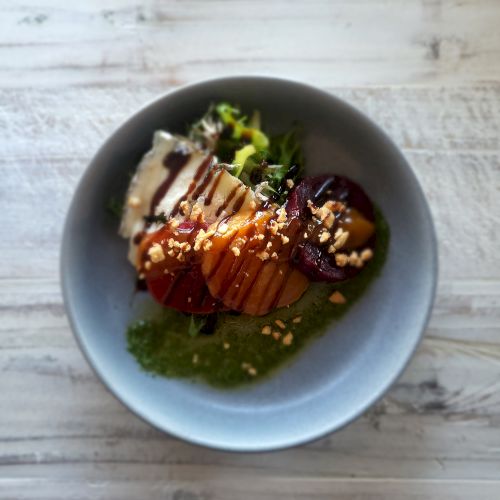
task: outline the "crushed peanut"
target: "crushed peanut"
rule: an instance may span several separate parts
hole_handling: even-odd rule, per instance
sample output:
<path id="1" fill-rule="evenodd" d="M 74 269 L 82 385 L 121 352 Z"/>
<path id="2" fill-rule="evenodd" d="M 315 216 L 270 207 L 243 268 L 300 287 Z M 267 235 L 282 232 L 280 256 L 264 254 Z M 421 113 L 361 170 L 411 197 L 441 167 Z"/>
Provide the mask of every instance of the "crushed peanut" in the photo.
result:
<path id="1" fill-rule="evenodd" d="M 307 239 L 308 237 L 308 233 L 306 232 L 305 231 L 303 237 L 304 235 L 304 239 Z"/>
<path id="2" fill-rule="evenodd" d="M 278 331 L 273 331 L 272 334 L 273 338 L 277 341 L 280 340 L 281 336 L 281 333 Z"/>
<path id="3" fill-rule="evenodd" d="M 334 245 L 336 249 L 340 249 L 344 246 L 347 241 L 349 237 L 349 232 L 347 231 L 345 231 L 341 233 L 339 237 L 335 239 L 335 241 Z"/>
<path id="4" fill-rule="evenodd" d="M 237 257 L 240 256 L 240 249 L 237 247 L 235 246 L 231 248 L 232 253 Z"/>
<path id="5" fill-rule="evenodd" d="M 189 203 L 185 200 L 181 202 L 179 206 L 180 210 L 183 215 L 187 215 L 189 212 Z"/>
<path id="6" fill-rule="evenodd" d="M 293 318 L 292 322 L 296 324 L 300 323 L 302 320 L 302 316 L 299 315 L 294 318 Z"/>
<path id="7" fill-rule="evenodd" d="M 363 261 L 367 261 L 373 258 L 373 252 L 370 248 L 366 248 L 361 252 L 360 257 Z"/>
<path id="8" fill-rule="evenodd" d="M 171 219 L 169 223 L 171 228 L 175 229 L 176 228 L 179 226 L 179 221 L 177 219 L 173 218 L 174 219 Z"/>
<path id="9" fill-rule="evenodd" d="M 329 297 L 329 301 L 334 304 L 344 304 L 346 303 L 346 299 L 342 293 L 338 291 L 336 291 L 332 293 L 333 294 Z"/>
<path id="10" fill-rule="evenodd" d="M 318 209 L 316 214 L 315 215 L 316 218 L 322 221 L 324 221 L 328 216 L 331 212 L 329 209 L 324 206 L 322 206 L 322 207 Z"/>
<path id="11" fill-rule="evenodd" d="M 173 249 L 168 251 L 168 255 L 171 257 L 174 257 L 175 256 L 175 252 Z"/>
<path id="12" fill-rule="evenodd" d="M 263 235 L 262 233 L 257 236 L 257 237 L 259 240 L 263 240 L 265 238 L 264 233 Z"/>
<path id="13" fill-rule="evenodd" d="M 272 259 L 277 260 L 278 258 L 278 254 L 275 252 L 273 252 L 271 256 Z"/>
<path id="14" fill-rule="evenodd" d="M 335 249 L 334 245 L 330 245 L 328 249 L 328 253 L 335 253 L 336 251 L 336 247 Z"/>
<path id="15" fill-rule="evenodd" d="M 207 239 L 207 240 L 204 241 L 203 246 L 203 250 L 208 251 L 212 246 L 212 241 Z"/>
<path id="16" fill-rule="evenodd" d="M 281 236 L 282 244 L 284 245 L 288 243 L 289 243 L 289 237 L 286 236 L 282 234 Z"/>
<path id="17" fill-rule="evenodd" d="M 150 270 L 152 266 L 151 260 L 150 262 L 149 260 L 145 262 L 144 267 L 146 270 Z"/>
<path id="18" fill-rule="evenodd" d="M 328 241 L 330 239 L 331 235 L 328 231 L 323 231 L 320 236 L 319 241 L 320 243 L 324 243 Z"/>
<path id="19" fill-rule="evenodd" d="M 342 235 L 344 231 L 343 228 L 339 227 L 336 231 L 334 235 L 334 239 L 336 240 Z"/>
<path id="20" fill-rule="evenodd" d="M 249 375 L 254 376 L 258 375 L 257 374 L 257 370 L 253 367 L 251 367 L 253 366 L 249 367 L 247 371 Z"/>
<path id="21" fill-rule="evenodd" d="M 161 245 L 157 243 L 154 243 L 148 250 L 148 254 L 150 258 L 153 263 L 157 263 L 162 261 L 165 259 L 165 255 L 163 249 Z"/>
<path id="22" fill-rule="evenodd" d="M 289 332 L 284 336 L 282 341 L 285 346 L 289 346 L 292 344 L 293 340 L 293 336 L 292 332 Z"/>
<path id="23" fill-rule="evenodd" d="M 223 345 L 224 349 L 226 350 L 230 348 L 230 344 L 226 342 L 224 342 Z"/>
<path id="24" fill-rule="evenodd" d="M 261 332 L 263 335 L 270 335 L 271 333 L 271 327 L 269 325 L 265 325 L 262 329 Z"/>
<path id="25" fill-rule="evenodd" d="M 311 200 L 307 200 L 307 206 L 310 210 L 313 215 L 315 215 L 317 213 L 318 209 Z"/>
<path id="26" fill-rule="evenodd" d="M 335 255 L 335 259 L 336 265 L 340 267 L 344 267 L 348 264 L 349 260 L 349 258 L 346 254 L 340 253 Z"/>
<path id="27" fill-rule="evenodd" d="M 330 211 L 326 218 L 323 220 L 323 224 L 329 229 L 332 227 L 335 221 L 335 215 Z"/>
<path id="28" fill-rule="evenodd" d="M 294 187 L 294 183 L 292 179 L 287 179 L 286 182 L 288 188 L 291 189 Z"/>
<path id="29" fill-rule="evenodd" d="M 265 251 L 261 251 L 261 252 L 256 253 L 256 258 L 257 256 L 260 260 L 264 261 L 269 259 L 269 253 Z"/>
<path id="30" fill-rule="evenodd" d="M 276 220 L 271 220 L 268 225 L 270 232 L 274 235 L 276 235 L 278 231 L 278 224 Z"/>
<path id="31" fill-rule="evenodd" d="M 275 319 L 275 323 L 279 328 L 283 329 L 287 328 L 286 327 L 285 323 L 281 320 L 277 319 L 276 321 Z"/>
<path id="32" fill-rule="evenodd" d="M 283 223 L 287 221 L 287 216 L 286 211 L 284 208 L 280 208 L 277 212 L 278 216 L 277 221 L 279 223 Z"/>
<path id="33" fill-rule="evenodd" d="M 358 253 L 359 252 L 353 251 L 349 256 L 349 264 L 352 266 L 359 268 L 363 267 L 364 263 L 364 262 L 360 257 Z"/>

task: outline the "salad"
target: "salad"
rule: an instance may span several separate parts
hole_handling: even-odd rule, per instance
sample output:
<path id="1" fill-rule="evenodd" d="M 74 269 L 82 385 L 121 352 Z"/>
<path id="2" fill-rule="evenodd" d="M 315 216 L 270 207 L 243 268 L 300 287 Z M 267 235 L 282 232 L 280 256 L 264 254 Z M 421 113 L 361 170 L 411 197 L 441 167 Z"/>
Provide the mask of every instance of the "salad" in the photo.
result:
<path id="1" fill-rule="evenodd" d="M 146 290 L 160 307 L 154 318 L 138 320 L 128 330 L 129 348 L 143 368 L 157 374 L 202 379 L 217 386 L 231 386 L 266 375 L 296 352 L 310 337 L 325 329 L 330 319 L 340 316 L 363 291 L 382 265 L 387 245 L 388 231 L 383 219 L 361 187 L 346 177 L 329 174 L 310 177 L 304 174 L 305 161 L 300 142 L 300 129 L 295 127 L 278 136 L 265 134 L 258 111 L 246 117 L 237 106 L 222 102 L 214 105 L 181 136 L 163 130 L 155 131 L 152 148 L 141 160 L 128 188 L 119 233 L 129 240 L 128 259 L 136 270 L 139 289 Z"/>

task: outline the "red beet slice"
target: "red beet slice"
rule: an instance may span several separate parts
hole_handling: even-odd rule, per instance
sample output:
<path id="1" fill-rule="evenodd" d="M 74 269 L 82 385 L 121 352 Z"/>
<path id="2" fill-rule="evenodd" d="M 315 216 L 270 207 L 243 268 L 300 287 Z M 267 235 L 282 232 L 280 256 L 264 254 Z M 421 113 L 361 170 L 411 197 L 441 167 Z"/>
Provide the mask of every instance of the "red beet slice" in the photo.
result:
<path id="1" fill-rule="evenodd" d="M 309 199 L 317 206 L 322 206 L 327 200 L 341 201 L 349 207 L 357 209 L 369 222 L 374 222 L 374 211 L 372 203 L 360 186 L 346 177 L 330 175 L 319 176 L 306 178 L 293 189 L 288 198 L 286 208 L 288 216 L 300 219 L 305 225 L 312 217 L 307 205 Z M 304 240 L 295 248 L 292 263 L 312 281 L 333 283 L 343 281 L 351 278 L 360 272 L 362 268 L 357 268 L 349 265 L 341 267 L 336 264 L 334 255 L 329 253 L 326 246 L 321 246 L 310 240 Z M 374 247 L 375 237 L 373 236 L 363 248 Z M 332 230 L 335 230 L 336 223 Z"/>

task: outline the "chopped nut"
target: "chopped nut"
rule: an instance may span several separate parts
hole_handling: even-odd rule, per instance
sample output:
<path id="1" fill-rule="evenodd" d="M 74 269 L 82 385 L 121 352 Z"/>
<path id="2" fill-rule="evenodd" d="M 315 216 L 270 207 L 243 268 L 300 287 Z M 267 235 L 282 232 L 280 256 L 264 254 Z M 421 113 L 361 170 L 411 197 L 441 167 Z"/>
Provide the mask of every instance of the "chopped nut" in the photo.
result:
<path id="1" fill-rule="evenodd" d="M 334 235 L 334 239 L 336 240 L 342 235 L 344 231 L 343 228 L 339 227 L 336 231 Z"/>
<path id="2" fill-rule="evenodd" d="M 262 329 L 261 332 L 263 335 L 270 335 L 271 333 L 271 327 L 269 325 L 265 325 Z"/>
<path id="3" fill-rule="evenodd" d="M 229 227 L 227 223 L 223 223 L 219 225 L 217 229 L 218 233 L 223 234 L 224 234 L 228 231 Z"/>
<path id="4" fill-rule="evenodd" d="M 203 250 L 208 251 L 212 246 L 212 241 L 207 239 L 207 240 L 204 241 L 203 246 Z"/>
<path id="5" fill-rule="evenodd" d="M 276 235 L 278 231 L 278 223 L 275 221 L 277 220 L 271 220 L 268 225 L 270 232 L 274 235 Z"/>
<path id="6" fill-rule="evenodd" d="M 185 200 L 181 202 L 179 206 L 180 210 L 183 215 L 187 215 L 189 212 L 189 207 L 190 209 L 189 203 Z"/>
<path id="7" fill-rule="evenodd" d="M 249 367 L 247 371 L 249 375 L 254 376 L 258 375 L 257 374 L 257 370 L 253 367 L 251 367 L 253 366 Z"/>
<path id="8" fill-rule="evenodd" d="M 150 258 L 153 263 L 157 263 L 162 261 L 165 259 L 165 255 L 163 249 L 161 245 L 157 243 L 154 243 L 148 250 L 148 254 Z"/>
<path id="9" fill-rule="evenodd" d="M 324 203 L 323 207 L 324 207 L 331 211 L 334 211 L 336 206 L 338 202 L 332 201 L 334 200 L 328 200 Z"/>
<path id="10" fill-rule="evenodd" d="M 278 331 L 273 331 L 272 334 L 273 338 L 277 341 L 280 340 L 281 336 L 281 333 Z"/>
<path id="11" fill-rule="evenodd" d="M 335 253 L 336 251 L 336 247 L 335 249 L 334 245 L 330 245 L 328 249 L 328 253 Z"/>
<path id="12" fill-rule="evenodd" d="M 315 215 L 317 213 L 318 209 L 311 200 L 307 200 L 307 205 L 313 215 Z"/>
<path id="13" fill-rule="evenodd" d="M 367 261 L 373 258 L 373 252 L 370 248 L 366 248 L 361 252 L 360 257 L 363 261 Z"/>
<path id="14" fill-rule="evenodd" d="M 287 179 L 286 182 L 288 188 L 291 189 L 294 187 L 294 183 L 292 179 Z"/>
<path id="15" fill-rule="evenodd" d="M 269 253 L 265 251 L 261 251 L 261 252 L 256 253 L 256 258 L 257 256 L 260 260 L 264 261 L 269 259 Z"/>
<path id="16" fill-rule="evenodd" d="M 232 253 L 237 257 L 240 256 L 240 250 L 237 246 L 231 248 Z"/>
<path id="17" fill-rule="evenodd" d="M 335 217 L 333 213 L 330 211 L 326 218 L 323 220 L 323 224 L 329 229 L 332 227 L 335 221 Z"/>
<path id="18" fill-rule="evenodd" d="M 173 218 L 172 218 L 169 223 L 171 228 L 175 228 L 174 229 L 178 227 L 179 225 L 179 221 L 177 219 Z"/>
<path id="19" fill-rule="evenodd" d="M 178 253 L 176 258 L 177 258 L 178 261 L 183 262 L 185 261 L 185 257 L 183 253 Z"/>
<path id="20" fill-rule="evenodd" d="M 308 233 L 306 232 L 305 231 L 303 237 L 304 235 L 304 239 L 307 239 L 308 237 Z"/>
<path id="21" fill-rule="evenodd" d="M 331 212 L 329 209 L 324 206 L 322 206 L 322 207 L 318 209 L 316 215 L 315 213 L 315 217 L 322 221 L 324 221 L 328 216 Z"/>
<path id="22" fill-rule="evenodd" d="M 152 266 L 151 260 L 150 262 L 149 260 L 144 263 L 144 267 L 146 270 L 150 270 Z"/>
<path id="23" fill-rule="evenodd" d="M 282 244 L 284 245 L 288 243 L 289 243 L 289 237 L 286 236 L 282 234 L 281 236 Z"/>
<path id="24" fill-rule="evenodd" d="M 173 238 L 169 238 L 168 242 L 168 246 L 169 248 L 173 248 L 175 243 L 175 240 Z"/>
<path id="25" fill-rule="evenodd" d="M 140 207 L 141 203 L 141 199 L 139 197 L 135 196 L 130 196 L 127 201 L 128 206 L 132 208 L 136 208 Z"/>
<path id="26" fill-rule="evenodd" d="M 328 241 L 330 239 L 331 235 L 328 231 L 323 231 L 321 234 L 319 239 L 320 243 L 324 243 Z"/>
<path id="27" fill-rule="evenodd" d="M 335 239 L 335 241 L 334 245 L 336 249 L 340 249 L 344 246 L 347 241 L 349 237 L 349 232 L 347 231 L 342 232 L 339 237 Z"/>
<path id="28" fill-rule="evenodd" d="M 198 354 L 194 353 L 196 354 L 193 354 L 192 361 L 193 364 L 197 364 L 199 360 L 199 358 Z"/>
<path id="29" fill-rule="evenodd" d="M 196 203 L 193 207 L 191 211 L 190 218 L 192 220 L 196 220 L 203 212 L 202 208 Z"/>
<path id="30" fill-rule="evenodd" d="M 171 257 L 174 257 L 175 256 L 175 252 L 173 249 L 168 251 L 168 255 Z"/>
<path id="31" fill-rule="evenodd" d="M 226 342 L 224 342 L 223 345 L 224 349 L 226 350 L 230 348 L 230 344 Z"/>
<path id="32" fill-rule="evenodd" d="M 286 211 L 284 208 L 280 208 L 277 212 L 278 216 L 277 221 L 279 223 L 283 223 L 287 221 L 287 216 Z"/>
<path id="33" fill-rule="evenodd" d="M 272 247 L 272 243 L 273 242 L 269 241 L 266 246 L 266 248 L 271 248 Z"/>
<path id="34" fill-rule="evenodd" d="M 296 324 L 300 323 L 302 320 L 302 316 L 299 315 L 294 318 L 293 318 L 292 322 Z"/>
<path id="35" fill-rule="evenodd" d="M 271 256 L 272 259 L 277 260 L 278 258 L 278 254 L 275 252 L 273 252 Z"/>
<path id="36" fill-rule="evenodd" d="M 284 345 L 288 346 L 292 344 L 293 340 L 293 336 L 292 332 L 289 332 L 284 336 L 282 341 Z"/>
<path id="37" fill-rule="evenodd" d="M 286 327 L 285 323 L 281 320 L 277 319 L 276 321 L 275 319 L 275 324 L 282 329 L 285 329 Z"/>
<path id="38" fill-rule="evenodd" d="M 263 240 L 265 238 L 264 233 L 263 235 L 262 233 L 257 236 L 257 237 L 259 240 Z"/>
<path id="39" fill-rule="evenodd" d="M 329 301 L 334 304 L 345 304 L 346 302 L 346 300 L 344 296 L 341 292 L 337 291 L 336 291 L 332 293 L 333 294 L 329 297 Z"/>
<path id="40" fill-rule="evenodd" d="M 347 265 L 349 261 L 349 257 L 345 254 L 341 253 L 337 254 L 335 256 L 336 265 L 340 267 L 343 267 Z"/>
<path id="41" fill-rule="evenodd" d="M 349 257 L 349 264 L 352 266 L 359 268 L 363 267 L 364 263 L 364 262 L 360 257 L 357 251 L 352 251 Z"/>

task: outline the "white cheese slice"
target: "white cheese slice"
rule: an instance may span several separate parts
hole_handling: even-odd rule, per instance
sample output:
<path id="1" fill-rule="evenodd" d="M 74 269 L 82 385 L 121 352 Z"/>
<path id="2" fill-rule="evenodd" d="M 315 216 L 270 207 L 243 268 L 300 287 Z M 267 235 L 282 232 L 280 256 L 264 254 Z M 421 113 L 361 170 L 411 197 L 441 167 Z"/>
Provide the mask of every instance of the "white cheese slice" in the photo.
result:
<path id="1" fill-rule="evenodd" d="M 189 153 L 189 159 L 184 166 L 180 169 L 168 190 L 159 201 L 155 209 L 155 214 L 164 213 L 168 216 L 176 203 L 186 192 L 190 183 L 196 174 L 202 163 L 207 159 L 208 155 L 198 149 L 187 139 L 173 135 L 164 131 L 157 131 L 154 135 L 152 149 L 143 157 L 131 182 L 127 193 L 123 216 L 120 228 L 120 234 L 126 238 L 130 238 L 129 259 L 135 266 L 137 254 L 137 245 L 133 241 L 135 236 L 145 230 L 146 226 L 144 217 L 151 213 L 151 203 L 158 189 L 168 177 L 170 173 L 169 169 L 163 163 L 166 156 L 177 149 L 181 149 Z M 153 225 L 148 228 L 148 232 L 155 230 L 158 225 Z"/>

